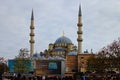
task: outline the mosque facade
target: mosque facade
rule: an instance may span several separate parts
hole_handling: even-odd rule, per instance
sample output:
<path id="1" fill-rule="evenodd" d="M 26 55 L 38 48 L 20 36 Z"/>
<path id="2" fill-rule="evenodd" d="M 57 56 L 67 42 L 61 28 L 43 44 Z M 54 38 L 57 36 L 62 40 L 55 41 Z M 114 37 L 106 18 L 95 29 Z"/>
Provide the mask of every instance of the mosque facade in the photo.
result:
<path id="1" fill-rule="evenodd" d="M 62 36 L 57 39 L 56 40 L 54 43 L 50 43 L 48 46 L 48 49 L 45 49 L 44 52 L 37 53 L 33 53 L 34 47 L 34 35 L 32 35 L 34 31 L 34 24 L 33 26 L 34 21 L 33 10 L 32 13 L 31 19 L 31 23 L 30 30 L 31 28 L 30 39 L 30 51 L 31 51 L 30 53 L 34 63 L 34 66 L 35 74 L 44 75 L 55 74 L 59 74 L 64 75 L 73 76 L 74 73 L 79 72 L 86 72 L 87 63 L 87 59 L 91 56 L 95 54 L 89 53 L 87 52 L 89 51 L 84 51 L 86 52 L 82 53 L 82 35 L 83 34 L 82 29 L 82 21 L 81 6 L 79 6 L 78 21 L 78 25 L 77 23 L 78 28 L 77 35 L 78 33 L 77 43 L 78 41 L 78 46 L 75 46 L 69 38 L 64 35 L 64 32 Z"/>
<path id="2" fill-rule="evenodd" d="M 95 54 L 90 53 L 87 51 L 86 50 L 83 54 L 82 51 L 82 33 L 83 35 L 82 28 L 82 21 L 81 6 L 79 6 L 78 21 L 77 28 L 78 26 L 78 31 L 76 31 L 78 35 L 77 42 L 78 42 L 78 46 L 75 46 L 73 42 L 69 38 L 64 35 L 64 32 L 62 36 L 57 39 L 56 39 L 54 43 L 50 43 L 48 46 L 48 49 L 46 49 L 42 52 L 38 53 L 34 53 L 34 42 L 35 44 L 34 35 L 35 37 L 34 30 L 35 29 L 34 22 L 34 18 L 33 9 L 32 12 L 31 18 L 30 31 L 30 57 L 29 57 L 32 61 L 34 73 L 37 75 L 49 75 L 53 74 L 60 75 L 72 76 L 77 72 L 86 72 L 87 63 L 87 59 L 91 56 Z M 20 55 L 20 58 L 22 55 L 24 59 L 24 54 Z"/>

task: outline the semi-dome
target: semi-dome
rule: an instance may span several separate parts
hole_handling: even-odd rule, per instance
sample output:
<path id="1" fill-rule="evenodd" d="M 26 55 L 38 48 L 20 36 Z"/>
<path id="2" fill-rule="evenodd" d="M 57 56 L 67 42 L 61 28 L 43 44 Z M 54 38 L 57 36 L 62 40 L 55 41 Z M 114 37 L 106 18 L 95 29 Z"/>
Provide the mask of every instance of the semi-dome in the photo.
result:
<path id="1" fill-rule="evenodd" d="M 55 44 L 60 43 L 68 43 L 72 44 L 72 41 L 68 38 L 64 36 L 60 37 L 55 41 Z"/>
<path id="2" fill-rule="evenodd" d="M 72 51 L 74 52 L 70 52 L 67 54 L 73 56 L 77 55 L 77 52 Z"/>
<path id="3" fill-rule="evenodd" d="M 61 47 L 57 47 L 59 48 L 55 48 L 54 51 L 65 51 L 65 49 Z"/>
<path id="4" fill-rule="evenodd" d="M 35 53 L 35 55 L 34 53 L 32 57 L 34 58 L 38 58 L 39 54 L 38 56 L 38 53 Z"/>

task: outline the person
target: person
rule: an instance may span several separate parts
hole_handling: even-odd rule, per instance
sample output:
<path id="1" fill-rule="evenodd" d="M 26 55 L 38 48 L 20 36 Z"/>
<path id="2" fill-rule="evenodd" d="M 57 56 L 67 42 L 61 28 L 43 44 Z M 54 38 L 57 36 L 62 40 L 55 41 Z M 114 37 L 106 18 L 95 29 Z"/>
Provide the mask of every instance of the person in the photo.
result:
<path id="1" fill-rule="evenodd" d="M 116 74 L 116 80 L 120 80 L 120 74 Z"/>
<path id="2" fill-rule="evenodd" d="M 45 80 L 47 78 L 44 76 L 42 76 L 42 80 Z"/>
<path id="3" fill-rule="evenodd" d="M 24 74 L 22 78 L 21 77 L 22 80 L 26 80 L 26 76 Z"/>
<path id="4" fill-rule="evenodd" d="M 86 80 L 86 78 L 84 74 L 81 78 L 81 80 Z"/>
<path id="5" fill-rule="evenodd" d="M 0 80 L 2 80 L 2 75 L 0 75 Z"/>
<path id="6" fill-rule="evenodd" d="M 17 80 L 22 80 L 21 74 L 18 74 L 16 78 L 14 79 Z"/>

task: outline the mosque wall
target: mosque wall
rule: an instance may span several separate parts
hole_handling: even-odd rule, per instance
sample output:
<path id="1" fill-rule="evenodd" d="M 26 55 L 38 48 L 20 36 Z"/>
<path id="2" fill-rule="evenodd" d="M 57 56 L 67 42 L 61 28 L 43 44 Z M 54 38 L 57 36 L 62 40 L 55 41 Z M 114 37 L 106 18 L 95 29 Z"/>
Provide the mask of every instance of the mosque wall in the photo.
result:
<path id="1" fill-rule="evenodd" d="M 63 72 L 64 67 L 61 67 L 65 65 L 65 63 L 62 63 L 65 61 L 57 60 L 36 60 L 35 62 L 36 66 L 35 70 L 35 74 L 40 75 L 53 75 L 54 74 L 59 75 L 63 74 L 64 70 Z"/>
<path id="2" fill-rule="evenodd" d="M 85 72 L 86 72 L 87 62 L 87 61 L 89 57 L 94 55 L 95 54 L 91 54 L 87 53 L 88 54 L 85 53 L 83 54 L 78 54 L 78 71 Z"/>
<path id="3" fill-rule="evenodd" d="M 66 73 L 71 72 L 77 72 L 77 55 L 75 56 L 67 55 L 66 58 Z"/>

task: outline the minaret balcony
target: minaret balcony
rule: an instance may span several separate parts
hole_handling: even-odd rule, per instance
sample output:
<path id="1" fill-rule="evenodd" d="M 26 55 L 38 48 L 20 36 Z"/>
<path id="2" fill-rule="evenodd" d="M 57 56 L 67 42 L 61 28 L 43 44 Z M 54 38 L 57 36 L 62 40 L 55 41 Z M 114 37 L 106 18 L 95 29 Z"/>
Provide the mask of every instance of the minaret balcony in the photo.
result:
<path id="1" fill-rule="evenodd" d="M 28 41 L 31 43 L 35 43 L 35 41 L 33 40 Z"/>
<path id="2" fill-rule="evenodd" d="M 30 29 L 34 29 L 34 26 L 30 26 Z"/>
<path id="3" fill-rule="evenodd" d="M 84 41 L 83 40 L 82 37 L 80 40 L 78 37 L 77 41 L 80 42 Z"/>
<path id="4" fill-rule="evenodd" d="M 78 27 L 82 27 L 82 23 L 78 23 L 77 25 Z"/>
<path id="5" fill-rule="evenodd" d="M 34 33 L 30 33 L 30 36 L 35 36 L 35 34 Z"/>
<path id="6" fill-rule="evenodd" d="M 83 32 L 81 31 L 77 31 L 77 34 L 83 34 Z"/>

